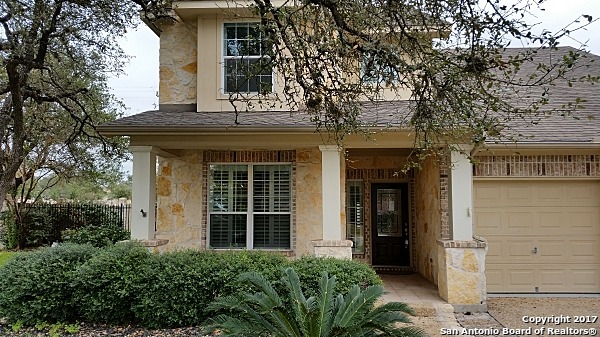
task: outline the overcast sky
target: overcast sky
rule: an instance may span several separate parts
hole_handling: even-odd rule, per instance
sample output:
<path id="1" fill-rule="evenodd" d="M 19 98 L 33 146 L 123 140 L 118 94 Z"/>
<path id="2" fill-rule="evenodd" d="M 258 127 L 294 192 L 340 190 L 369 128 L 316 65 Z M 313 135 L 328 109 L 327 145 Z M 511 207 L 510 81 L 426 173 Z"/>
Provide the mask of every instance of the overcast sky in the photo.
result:
<path id="1" fill-rule="evenodd" d="M 114 94 L 126 104 L 127 108 L 126 115 L 129 115 L 158 108 L 158 62 L 159 40 L 153 32 L 142 24 L 134 31 L 129 32 L 121 41 L 121 45 L 127 54 L 133 57 L 125 69 L 125 74 L 117 78 L 112 78 L 109 82 Z M 539 23 L 538 32 L 542 28 L 546 28 L 552 31 L 563 28 L 582 14 L 590 15 L 595 19 L 600 18 L 600 0 L 546 0 L 542 5 L 545 11 L 534 11 L 532 17 L 528 18 L 529 23 Z M 573 34 L 573 38 L 562 39 L 560 44 L 578 47 L 583 43 L 587 43 L 587 49 L 593 53 L 600 55 L 600 21 L 593 23 L 584 30 L 579 31 Z M 129 163 L 124 166 L 125 171 L 131 172 L 131 164 Z M 519 47 L 516 43 L 513 47 Z"/>

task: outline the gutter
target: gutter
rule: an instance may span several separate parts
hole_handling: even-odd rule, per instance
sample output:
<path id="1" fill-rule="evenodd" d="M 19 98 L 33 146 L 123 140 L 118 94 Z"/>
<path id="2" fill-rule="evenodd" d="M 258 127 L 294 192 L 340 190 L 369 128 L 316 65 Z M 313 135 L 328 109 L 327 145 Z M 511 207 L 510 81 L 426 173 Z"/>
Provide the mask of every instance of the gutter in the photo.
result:
<path id="1" fill-rule="evenodd" d="M 600 149 L 600 143 L 594 142 L 559 142 L 537 143 L 520 143 L 500 143 L 488 144 L 480 150 L 491 149 L 505 149 L 507 150 L 518 149 L 571 149 L 575 148 Z"/>

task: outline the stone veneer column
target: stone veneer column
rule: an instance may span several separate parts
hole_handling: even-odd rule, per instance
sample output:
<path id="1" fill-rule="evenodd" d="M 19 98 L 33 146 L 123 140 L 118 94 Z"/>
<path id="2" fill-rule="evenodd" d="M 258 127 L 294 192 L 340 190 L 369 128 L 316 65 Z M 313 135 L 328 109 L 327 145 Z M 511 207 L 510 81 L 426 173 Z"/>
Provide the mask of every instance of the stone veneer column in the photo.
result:
<path id="1" fill-rule="evenodd" d="M 459 151 L 452 151 L 450 157 L 450 163 L 448 187 L 448 212 L 451 240 L 438 240 L 438 288 L 440 296 L 449 303 L 453 305 L 456 312 L 480 312 L 487 311 L 487 295 L 485 271 L 485 260 L 487 252 L 487 242 L 481 238 L 473 238 L 473 194 L 472 165 L 469 158 Z M 468 152 L 469 147 L 461 146 L 464 152 Z"/>
<path id="2" fill-rule="evenodd" d="M 134 240 L 150 240 L 154 239 L 155 229 L 155 211 L 156 189 L 156 153 L 152 146 L 130 146 L 129 149 L 133 156 L 132 196 L 131 221 L 131 238 Z"/>
<path id="3" fill-rule="evenodd" d="M 319 145 L 322 157 L 322 168 L 321 172 L 322 184 L 322 207 L 323 217 L 322 222 L 323 240 L 313 240 L 314 254 L 318 256 L 331 256 L 341 258 L 352 259 L 352 241 L 344 239 L 342 232 L 342 204 L 341 200 L 342 196 L 341 185 L 341 149 L 335 145 Z"/>
<path id="4" fill-rule="evenodd" d="M 438 289 L 441 298 L 454 306 L 455 312 L 487 312 L 487 295 L 485 271 L 485 260 L 487 252 L 487 242 L 481 238 L 477 238 L 470 241 L 442 240 L 438 240 L 438 261 L 439 265 L 438 276 Z"/>

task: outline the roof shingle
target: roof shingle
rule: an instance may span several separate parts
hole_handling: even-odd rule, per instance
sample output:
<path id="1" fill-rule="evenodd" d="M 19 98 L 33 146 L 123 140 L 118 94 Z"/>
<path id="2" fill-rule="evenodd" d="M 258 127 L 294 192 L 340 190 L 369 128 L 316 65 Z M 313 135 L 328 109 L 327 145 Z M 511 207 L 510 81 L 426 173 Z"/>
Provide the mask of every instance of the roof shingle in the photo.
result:
<path id="1" fill-rule="evenodd" d="M 588 143 L 600 141 L 600 85 L 581 81 L 573 81 L 570 86 L 566 80 L 557 82 L 550 87 L 525 87 L 518 97 L 510 93 L 506 99 L 516 104 L 526 104 L 547 90 L 548 104 L 544 105 L 538 115 L 522 118 L 516 118 L 507 122 L 505 129 L 516 135 L 521 143 Z M 122 118 L 99 126 L 99 131 L 127 135 L 137 128 L 155 128 L 157 133 L 162 129 L 174 128 L 203 130 L 204 129 L 220 130 L 233 128 L 246 129 L 315 129 L 315 124 L 306 112 L 273 111 L 227 112 L 172 112 L 153 110 Z M 397 128 L 408 127 L 410 120 L 410 106 L 414 101 L 398 101 L 365 102 L 359 120 L 365 125 L 377 127 L 390 127 Z M 534 60 L 523 64 L 518 75 L 526 81 L 532 80 L 524 74 L 535 73 L 540 62 L 549 62 L 557 60 L 575 49 L 570 47 L 563 47 L 556 49 L 539 49 Z M 579 66 L 569 73 L 570 78 L 576 79 L 583 78 L 589 75 L 600 76 L 600 57 L 586 52 Z M 556 110 L 561 110 L 564 105 L 575 101 L 578 97 L 582 99 L 585 109 L 562 115 L 556 114 Z M 514 56 L 528 50 L 523 48 L 508 49 L 503 56 Z M 554 113 L 543 113 L 552 109 Z"/>

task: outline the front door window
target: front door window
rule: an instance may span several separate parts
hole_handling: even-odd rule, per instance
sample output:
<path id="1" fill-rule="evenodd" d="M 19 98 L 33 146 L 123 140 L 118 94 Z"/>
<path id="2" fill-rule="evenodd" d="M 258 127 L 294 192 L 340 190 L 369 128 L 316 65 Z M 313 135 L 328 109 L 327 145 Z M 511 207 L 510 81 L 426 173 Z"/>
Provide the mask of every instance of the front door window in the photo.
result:
<path id="1" fill-rule="evenodd" d="M 401 189 L 377 189 L 377 236 L 392 236 L 397 237 L 402 236 L 401 226 L 402 212 L 400 205 L 401 205 Z"/>

